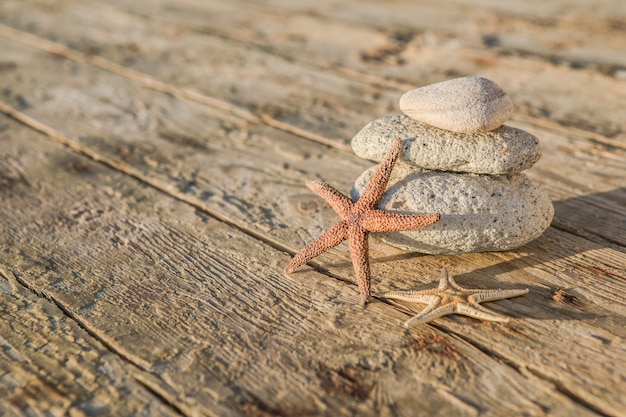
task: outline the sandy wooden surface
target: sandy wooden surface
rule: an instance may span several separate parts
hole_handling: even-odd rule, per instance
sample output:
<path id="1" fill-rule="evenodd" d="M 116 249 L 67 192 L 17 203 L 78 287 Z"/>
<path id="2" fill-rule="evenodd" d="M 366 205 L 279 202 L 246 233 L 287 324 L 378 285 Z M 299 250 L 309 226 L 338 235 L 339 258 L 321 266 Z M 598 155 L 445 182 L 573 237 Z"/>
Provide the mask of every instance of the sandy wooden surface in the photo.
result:
<path id="1" fill-rule="evenodd" d="M 0 416 L 65 415 L 303 416 L 522 415 L 626 416 L 626 73 L 626 2 L 565 2 L 429 1 L 241 1 L 3 0 L 0 4 L 0 339 Z M 552 226 L 538 239 L 514 251 L 444 256 L 405 253 L 370 238 L 374 291 L 432 286 L 446 266 L 462 286 L 531 290 L 527 296 L 485 304 L 491 309 L 514 318 L 509 324 L 486 323 L 454 315 L 406 330 L 401 325 L 409 316 L 380 300 L 361 308 L 346 245 L 340 245 L 289 276 L 282 272 L 291 255 L 338 220 L 332 209 L 303 185 L 306 179 L 325 180 L 346 193 L 361 172 L 374 164 L 355 157 L 348 141 L 367 122 L 398 111 L 398 97 L 407 89 L 463 75 L 481 75 L 497 81 L 511 96 L 517 108 L 510 123 L 539 137 L 544 157 L 526 173 L 545 188 L 556 206 Z"/>

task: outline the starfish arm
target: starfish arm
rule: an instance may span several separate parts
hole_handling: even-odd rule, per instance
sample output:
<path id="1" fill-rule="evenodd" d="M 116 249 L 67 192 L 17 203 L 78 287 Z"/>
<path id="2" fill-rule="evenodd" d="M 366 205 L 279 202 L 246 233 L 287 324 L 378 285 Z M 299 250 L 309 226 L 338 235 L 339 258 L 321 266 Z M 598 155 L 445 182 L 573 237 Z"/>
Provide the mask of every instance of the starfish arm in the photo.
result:
<path id="1" fill-rule="evenodd" d="M 436 302 L 442 299 L 440 296 L 429 293 L 433 290 L 425 290 L 429 292 L 428 294 L 424 291 L 400 290 L 402 291 L 393 291 L 385 292 L 378 294 L 381 297 L 392 300 L 396 300 L 414 303 L 429 304 Z"/>
<path id="2" fill-rule="evenodd" d="M 403 141 L 400 139 L 396 139 L 389 152 L 385 160 L 381 163 L 376 171 L 371 178 L 369 183 L 356 204 L 358 208 L 373 208 L 377 206 L 381 199 L 384 193 L 392 171 L 396 161 L 403 147 Z"/>
<path id="3" fill-rule="evenodd" d="M 459 304 L 456 308 L 456 313 L 482 320 L 498 322 L 502 322 L 504 323 L 509 321 L 509 318 L 489 310 L 477 304 L 466 304 L 462 303 L 464 304 Z"/>
<path id="4" fill-rule="evenodd" d="M 325 183 L 321 182 L 306 180 L 306 186 L 325 200 L 333 209 L 337 214 L 343 218 L 345 218 L 349 213 L 354 204 L 354 202 L 348 197 L 339 192 L 337 189 Z"/>
<path id="5" fill-rule="evenodd" d="M 370 268 L 368 252 L 368 233 L 356 224 L 351 226 L 348 231 L 349 249 L 352 262 L 359 290 L 362 304 L 365 305 L 369 299 L 370 293 L 370 284 L 371 280 L 370 273 Z"/>
<path id="6" fill-rule="evenodd" d="M 410 307 L 403 304 L 392 299 L 384 297 L 382 292 L 375 295 L 375 296 L 379 298 L 384 298 L 386 303 L 387 303 L 408 314 L 415 314 L 415 311 L 410 308 Z"/>
<path id="7" fill-rule="evenodd" d="M 456 282 L 445 267 L 441 270 L 442 274 L 438 286 L 437 290 L 440 291 L 446 291 L 449 287 L 453 288 L 457 290 L 463 290 Z"/>
<path id="8" fill-rule="evenodd" d="M 411 325 L 425 323 L 432 321 L 440 317 L 454 313 L 456 308 L 454 304 L 449 304 L 442 306 L 438 304 L 433 303 L 426 308 L 418 314 L 405 322 L 405 327 L 410 327 Z"/>
<path id="9" fill-rule="evenodd" d="M 440 219 L 440 214 L 406 214 L 381 210 L 373 210 L 363 213 L 361 223 L 363 228 L 371 232 L 400 231 L 412 230 L 432 224 Z"/>
<path id="10" fill-rule="evenodd" d="M 528 294 L 529 290 L 527 289 L 521 289 L 519 290 L 483 290 L 479 292 L 468 297 L 468 299 L 472 302 L 480 303 L 483 302 L 493 301 L 506 299 Z"/>
<path id="11" fill-rule="evenodd" d="M 285 269 L 285 273 L 290 273 L 317 256 L 340 243 L 347 238 L 347 225 L 344 221 L 340 221 L 321 235 L 321 236 L 307 244 L 303 249 L 294 256 Z"/>

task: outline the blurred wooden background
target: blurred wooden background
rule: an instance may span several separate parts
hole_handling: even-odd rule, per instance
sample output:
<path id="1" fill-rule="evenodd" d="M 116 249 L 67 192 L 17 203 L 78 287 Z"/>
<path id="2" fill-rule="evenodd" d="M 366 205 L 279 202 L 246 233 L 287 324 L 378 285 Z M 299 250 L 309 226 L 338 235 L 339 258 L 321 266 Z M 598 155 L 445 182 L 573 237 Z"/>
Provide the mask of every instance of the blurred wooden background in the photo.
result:
<path id="1" fill-rule="evenodd" d="M 357 1 L 51 0 L 1 0 L 0 9 L 0 416 L 94 415 L 231 416 L 595 415 L 626 416 L 626 3 L 621 0 L 500 2 L 491 0 Z M 552 227 L 537 240 L 512 252 L 435 256 L 404 253 L 371 238 L 373 291 L 431 287 L 445 265 L 464 287 L 530 288 L 530 295 L 485 305 L 514 319 L 508 324 L 483 323 L 463 316 L 450 316 L 407 330 L 401 326 L 408 316 L 379 300 L 360 308 L 346 245 L 341 245 L 288 277 L 281 272 L 292 254 L 336 220 L 335 212 L 304 186 L 305 179 L 321 179 L 347 192 L 357 176 L 374 163 L 358 159 L 349 148 L 350 138 L 369 121 L 396 112 L 399 96 L 408 89 L 464 75 L 480 75 L 494 80 L 510 94 L 517 108 L 510 123 L 539 137 L 544 156 L 527 174 L 553 198 L 556 212 Z"/>

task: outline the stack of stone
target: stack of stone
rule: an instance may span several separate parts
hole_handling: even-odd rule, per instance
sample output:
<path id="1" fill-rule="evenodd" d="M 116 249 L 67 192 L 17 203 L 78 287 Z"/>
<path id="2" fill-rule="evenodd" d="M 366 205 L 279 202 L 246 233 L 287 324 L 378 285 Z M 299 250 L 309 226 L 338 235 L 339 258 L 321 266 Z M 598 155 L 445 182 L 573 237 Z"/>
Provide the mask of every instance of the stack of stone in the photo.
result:
<path id="1" fill-rule="evenodd" d="M 381 209 L 411 213 L 441 213 L 441 220 L 436 224 L 412 231 L 386 233 L 381 237 L 385 242 L 405 250 L 436 254 L 510 250 L 523 245 L 540 236 L 550 224 L 554 211 L 551 201 L 542 189 L 521 172 L 531 167 L 541 157 L 537 138 L 525 131 L 502 125 L 512 115 L 513 105 L 509 96 L 494 82 L 480 77 L 464 77 L 419 88 L 405 93 L 400 100 L 400 107 L 405 115 L 383 117 L 368 124 L 352 140 L 352 147 L 357 156 L 379 162 L 383 160 L 393 141 L 398 137 L 404 141 L 405 147 L 392 175 L 390 186 L 380 204 Z M 376 167 L 366 171 L 358 178 L 352 191 L 352 198 L 357 199 L 367 184 Z"/>

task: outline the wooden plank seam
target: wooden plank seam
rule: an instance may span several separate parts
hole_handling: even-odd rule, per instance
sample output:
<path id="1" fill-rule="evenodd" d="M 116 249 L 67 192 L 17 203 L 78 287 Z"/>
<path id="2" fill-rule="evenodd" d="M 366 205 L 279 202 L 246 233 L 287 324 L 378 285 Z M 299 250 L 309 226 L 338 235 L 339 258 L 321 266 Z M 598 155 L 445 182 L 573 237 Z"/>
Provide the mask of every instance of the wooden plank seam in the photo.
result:
<path id="1" fill-rule="evenodd" d="M 228 112 L 242 118 L 247 121 L 257 123 L 262 123 L 280 130 L 329 146 L 346 151 L 351 151 L 351 147 L 342 145 L 338 142 L 278 120 L 266 114 L 258 116 L 242 108 L 225 101 L 201 93 L 189 88 L 181 88 L 160 81 L 147 74 L 122 66 L 105 58 L 95 55 L 91 56 L 52 41 L 0 24 L 0 35 L 12 40 L 17 41 L 46 52 L 60 56 L 73 61 L 89 64 L 136 82 L 145 87 L 161 92 L 166 93 Z"/>
<path id="2" fill-rule="evenodd" d="M 142 386 L 151 393 L 166 406 L 178 413 L 187 416 L 193 415 L 191 410 L 182 408 L 187 408 L 184 403 L 177 405 L 175 398 L 176 396 L 171 392 L 171 387 L 156 374 L 150 371 L 150 364 L 141 362 L 126 355 L 121 351 L 115 349 L 113 345 L 91 328 L 51 295 L 47 293 L 37 290 L 16 275 L 5 264 L 0 264 L 0 277 L 4 277 L 10 284 L 11 288 L 14 293 L 18 292 L 18 287 L 21 287 L 38 297 L 43 299 L 53 304 L 70 320 L 101 344 L 108 351 L 112 354 L 120 358 L 132 368 L 127 376 Z"/>

